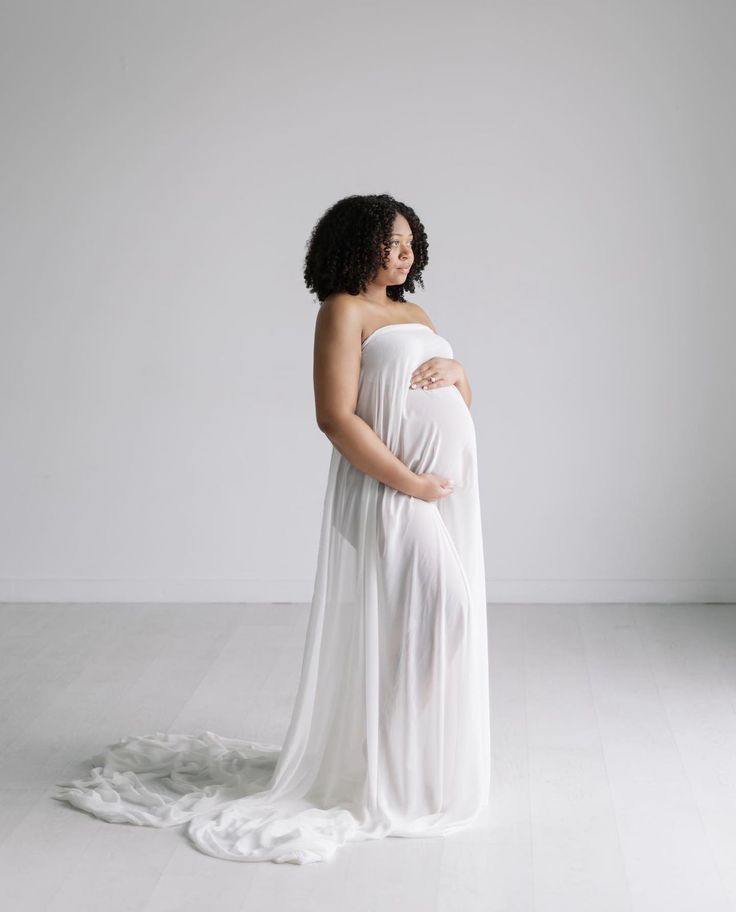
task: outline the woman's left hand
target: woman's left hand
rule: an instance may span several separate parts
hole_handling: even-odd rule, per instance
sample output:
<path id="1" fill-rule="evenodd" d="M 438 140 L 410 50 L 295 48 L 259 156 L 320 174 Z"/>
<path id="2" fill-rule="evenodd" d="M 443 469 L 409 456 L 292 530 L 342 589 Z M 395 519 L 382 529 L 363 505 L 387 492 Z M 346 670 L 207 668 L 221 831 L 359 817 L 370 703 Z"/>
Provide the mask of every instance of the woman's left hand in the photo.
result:
<path id="1" fill-rule="evenodd" d="M 439 357 L 432 357 L 418 366 L 411 375 L 410 384 L 411 388 L 431 389 L 455 385 L 465 377 L 464 367 L 460 362 L 454 359 Z"/>

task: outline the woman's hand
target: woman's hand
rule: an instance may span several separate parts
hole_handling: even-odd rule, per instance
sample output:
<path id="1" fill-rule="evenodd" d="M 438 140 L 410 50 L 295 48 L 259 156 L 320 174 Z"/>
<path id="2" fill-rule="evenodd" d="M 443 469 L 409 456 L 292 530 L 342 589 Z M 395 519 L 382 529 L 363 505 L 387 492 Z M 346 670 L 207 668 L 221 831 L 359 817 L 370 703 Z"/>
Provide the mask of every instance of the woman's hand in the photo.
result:
<path id="1" fill-rule="evenodd" d="M 429 502 L 435 501 L 454 492 L 454 481 L 433 473 L 421 473 L 416 475 L 415 491 L 414 489 L 410 495 Z"/>
<path id="2" fill-rule="evenodd" d="M 418 366 L 411 375 L 410 384 L 411 388 L 432 389 L 440 387 L 456 385 L 465 381 L 465 371 L 463 366 L 458 360 L 440 357 L 432 357 Z"/>

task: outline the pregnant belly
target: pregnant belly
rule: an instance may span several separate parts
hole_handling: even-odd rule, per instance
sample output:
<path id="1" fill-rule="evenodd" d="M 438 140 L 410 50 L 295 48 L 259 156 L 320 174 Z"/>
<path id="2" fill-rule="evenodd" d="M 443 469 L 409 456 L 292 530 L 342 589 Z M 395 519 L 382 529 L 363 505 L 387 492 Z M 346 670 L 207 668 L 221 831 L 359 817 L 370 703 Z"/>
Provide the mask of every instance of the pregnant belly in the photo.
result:
<path id="1" fill-rule="evenodd" d="M 456 488 L 463 487 L 469 480 L 469 473 L 474 472 L 476 447 L 475 430 L 471 414 L 459 390 L 454 385 L 435 389 L 408 389 L 402 425 L 400 458 L 415 473 L 432 472 L 454 480 Z"/>

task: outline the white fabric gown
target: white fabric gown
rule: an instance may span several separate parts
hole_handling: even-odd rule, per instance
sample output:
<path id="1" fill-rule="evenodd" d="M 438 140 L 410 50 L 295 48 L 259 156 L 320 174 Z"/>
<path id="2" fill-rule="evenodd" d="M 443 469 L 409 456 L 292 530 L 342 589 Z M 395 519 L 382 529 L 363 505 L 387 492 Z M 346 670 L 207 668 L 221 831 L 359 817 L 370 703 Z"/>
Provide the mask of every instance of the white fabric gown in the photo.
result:
<path id="1" fill-rule="evenodd" d="M 383 325 L 363 342 L 357 412 L 414 472 L 432 471 L 455 480 L 454 492 L 432 503 L 403 494 L 360 472 L 333 447 L 326 489 L 313 597 L 294 711 L 282 746 L 223 737 L 208 731 L 197 734 L 156 733 L 125 738 L 94 758 L 88 778 L 57 784 L 57 797 L 108 821 L 162 827 L 188 823 L 187 836 L 201 852 L 228 860 L 306 863 L 329 860 L 342 843 L 386 836 L 440 836 L 469 825 L 489 801 L 490 741 L 486 604 L 475 431 L 470 412 L 456 386 L 411 390 L 410 377 L 415 368 L 432 356 L 453 357 L 449 342 L 422 323 Z"/>

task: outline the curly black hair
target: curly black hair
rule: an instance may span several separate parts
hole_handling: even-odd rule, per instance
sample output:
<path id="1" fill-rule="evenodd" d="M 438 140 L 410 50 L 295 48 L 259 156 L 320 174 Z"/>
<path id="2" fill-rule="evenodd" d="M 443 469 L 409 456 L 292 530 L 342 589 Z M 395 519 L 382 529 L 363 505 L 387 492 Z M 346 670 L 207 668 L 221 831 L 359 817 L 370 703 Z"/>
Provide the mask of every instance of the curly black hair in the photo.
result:
<path id="1" fill-rule="evenodd" d="M 331 293 L 346 292 L 354 295 L 366 290 L 367 284 L 381 266 L 386 266 L 390 248 L 390 239 L 395 217 L 401 213 L 409 222 L 413 236 L 413 262 L 405 281 L 401 284 L 388 286 L 386 290 L 388 297 L 396 301 L 405 302 L 404 293 L 415 291 L 415 282 L 423 288 L 422 273 L 428 262 L 428 241 L 424 226 L 412 208 L 387 194 L 352 195 L 339 200 L 323 214 L 313 229 L 308 242 L 303 275 L 307 288 L 317 295 L 320 305 Z"/>

